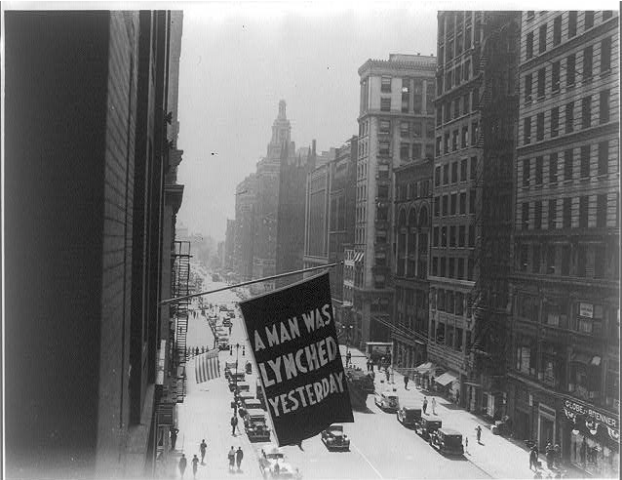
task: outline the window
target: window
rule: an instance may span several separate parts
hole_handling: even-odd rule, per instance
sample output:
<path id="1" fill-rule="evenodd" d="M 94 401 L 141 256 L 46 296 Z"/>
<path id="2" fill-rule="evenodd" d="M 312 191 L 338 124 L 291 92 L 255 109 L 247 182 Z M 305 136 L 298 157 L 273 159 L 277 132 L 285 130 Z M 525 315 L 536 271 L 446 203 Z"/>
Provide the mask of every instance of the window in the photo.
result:
<path id="1" fill-rule="evenodd" d="M 472 180 L 476 179 L 477 169 L 477 157 L 471 157 L 470 162 L 470 179 Z"/>
<path id="2" fill-rule="evenodd" d="M 602 12 L 602 18 L 603 22 L 607 20 L 613 16 L 613 11 L 610 10 L 606 10 Z"/>
<path id="3" fill-rule="evenodd" d="M 412 145 L 412 157 L 413 159 L 417 159 L 422 158 L 422 146 L 420 143 L 416 143 Z"/>
<path id="4" fill-rule="evenodd" d="M 585 30 L 586 30 L 593 27 L 594 23 L 594 11 L 586 11 L 585 14 L 585 22 L 584 26 Z"/>
<path id="5" fill-rule="evenodd" d="M 571 228 L 571 220 L 572 202 L 572 198 L 568 197 L 563 199 L 563 229 L 567 229 Z"/>
<path id="6" fill-rule="evenodd" d="M 468 93 L 463 96 L 463 110 L 465 114 L 469 113 L 470 112 L 469 101 L 470 96 Z"/>
<path id="7" fill-rule="evenodd" d="M 441 227 L 441 247 L 447 247 L 447 228 L 448 227 L 445 226 Z"/>
<path id="8" fill-rule="evenodd" d="M 532 271 L 532 273 L 540 273 L 541 267 L 541 246 L 538 244 L 534 244 L 533 247 Z"/>
<path id="9" fill-rule="evenodd" d="M 545 24 L 540 26 L 539 31 L 539 53 L 542 53 L 546 51 L 546 43 L 547 29 L 547 25 Z"/>
<path id="10" fill-rule="evenodd" d="M 463 76 L 465 81 L 469 80 L 470 76 L 470 60 L 466 60 L 463 66 Z"/>
<path id="11" fill-rule="evenodd" d="M 461 224 L 458 228 L 458 247 L 463 247 L 465 246 L 466 226 Z"/>
<path id="12" fill-rule="evenodd" d="M 529 204 L 528 202 L 524 202 L 523 204 L 522 202 L 522 230 L 528 230 L 529 226 Z"/>
<path id="13" fill-rule="evenodd" d="M 594 278 L 605 278 L 605 267 L 606 253 L 605 246 L 601 245 L 597 245 L 594 249 Z"/>
<path id="14" fill-rule="evenodd" d="M 401 136 L 404 137 L 409 137 L 410 135 L 410 123 L 408 122 L 401 122 L 400 124 L 400 128 Z"/>
<path id="15" fill-rule="evenodd" d="M 438 165 L 435 169 L 434 184 L 435 186 L 439 186 L 440 185 L 441 171 L 441 167 L 439 166 Z"/>
<path id="16" fill-rule="evenodd" d="M 552 93 L 556 93 L 560 91 L 560 73 L 561 63 L 562 62 L 558 61 L 552 64 Z"/>
<path id="17" fill-rule="evenodd" d="M 536 140 L 540 141 L 544 139 L 544 112 L 541 112 L 537 114 L 536 121 L 537 119 L 536 128 Z"/>
<path id="18" fill-rule="evenodd" d="M 460 279 L 464 279 L 464 258 L 458 258 L 457 269 L 457 278 Z"/>
<path id="19" fill-rule="evenodd" d="M 526 39 L 526 58 L 529 59 L 533 57 L 533 50 L 534 34 L 535 33 L 531 32 L 527 34 Z"/>
<path id="20" fill-rule="evenodd" d="M 606 227 L 607 207 L 607 194 L 598 194 L 597 197 L 596 227 L 601 228 Z"/>
<path id="21" fill-rule="evenodd" d="M 579 228 L 588 228 L 588 216 L 589 196 L 581 196 L 579 199 Z"/>
<path id="22" fill-rule="evenodd" d="M 585 48 L 583 52 L 583 78 L 584 82 L 589 80 L 593 73 L 592 66 L 593 68 L 593 46 L 588 46 L 590 47 Z"/>
<path id="23" fill-rule="evenodd" d="M 557 152 L 554 152 L 550 154 L 549 163 L 549 180 L 550 184 L 557 183 L 558 161 L 558 156 Z"/>
<path id="24" fill-rule="evenodd" d="M 555 198 L 551 198 L 553 199 L 549 199 L 548 208 L 548 229 L 553 231 L 556 227 L 557 204 L 557 202 Z"/>
<path id="25" fill-rule="evenodd" d="M 435 150 L 436 156 L 441 156 L 441 149 L 442 139 L 439 135 L 439 137 L 436 137 L 436 147 L 435 145 L 436 151 Z"/>
<path id="26" fill-rule="evenodd" d="M 591 96 L 582 98 L 582 128 L 587 128 L 591 127 Z"/>
<path id="27" fill-rule="evenodd" d="M 472 110 L 474 111 L 479 109 L 479 90 L 478 88 L 474 88 L 472 92 L 472 103 L 471 101 L 472 106 Z"/>
<path id="28" fill-rule="evenodd" d="M 448 214 L 449 201 L 449 197 L 448 195 L 444 195 L 443 197 L 442 212 L 442 216 L 447 216 Z"/>
<path id="29" fill-rule="evenodd" d="M 380 120 L 379 123 L 379 133 L 384 135 L 385 134 L 390 134 L 391 121 L 387 120 Z"/>
<path id="30" fill-rule="evenodd" d="M 438 247 L 440 238 L 439 235 L 440 234 L 439 227 L 434 227 L 433 232 L 433 245 L 434 247 Z"/>
<path id="31" fill-rule="evenodd" d="M 571 250 L 569 245 L 564 245 L 563 247 L 562 245 L 561 266 L 561 274 L 564 275 L 569 275 L 570 273 L 570 264 Z"/>
<path id="32" fill-rule="evenodd" d="M 391 98 L 381 98 L 381 111 L 385 111 L 386 112 L 391 111 Z"/>
<path id="33" fill-rule="evenodd" d="M 537 201 L 536 203 L 535 201 L 534 212 L 534 229 L 539 230 L 542 228 L 542 203 L 541 201 Z"/>
<path id="34" fill-rule="evenodd" d="M 523 131 L 524 139 L 523 139 L 525 144 L 527 144 L 531 143 L 531 117 L 525 117 L 524 120 Z"/>
<path id="35" fill-rule="evenodd" d="M 554 107 L 551 111 L 551 137 L 557 137 L 559 133 L 559 107 Z"/>
<path id="36" fill-rule="evenodd" d="M 437 217 L 440 215 L 440 208 L 441 198 L 440 196 L 436 196 L 434 200 L 434 216 Z"/>
<path id="37" fill-rule="evenodd" d="M 459 202 L 459 213 L 462 215 L 466 214 L 466 192 L 462 192 L 460 193 Z"/>
<path id="38" fill-rule="evenodd" d="M 569 13 L 568 30 L 568 37 L 571 38 L 575 36 L 576 36 L 577 30 L 577 11 L 570 11 Z"/>
<path id="39" fill-rule="evenodd" d="M 581 154 L 581 168 L 580 170 L 581 178 L 589 178 L 590 174 L 590 145 L 583 145 L 580 150 Z"/>
<path id="40" fill-rule="evenodd" d="M 605 90 L 600 92 L 599 109 L 599 123 L 602 124 L 606 123 L 610 121 L 610 90 Z"/>
<path id="41" fill-rule="evenodd" d="M 567 74 L 566 81 L 567 87 L 574 86 L 575 82 L 576 66 L 576 57 L 574 53 L 568 56 L 566 64 L 566 76 Z"/>
<path id="42" fill-rule="evenodd" d="M 556 249 L 555 245 L 548 245 L 546 251 L 546 273 L 549 274 L 554 274 L 555 272 L 555 265 Z"/>
<path id="43" fill-rule="evenodd" d="M 443 170 L 443 185 L 447 185 L 449 182 L 449 166 L 450 165 L 446 164 L 442 166 Z"/>
<path id="44" fill-rule="evenodd" d="M 450 151 L 449 148 L 449 140 L 450 136 L 449 132 L 446 132 L 444 138 L 444 152 L 447 153 Z"/>
<path id="45" fill-rule="evenodd" d="M 532 20 L 535 16 L 535 11 L 527 11 L 527 20 Z"/>
<path id="46" fill-rule="evenodd" d="M 461 147 L 464 148 L 468 146 L 468 128 L 467 126 L 463 126 L 462 128 L 461 141 Z"/>
<path id="47" fill-rule="evenodd" d="M 457 183 L 459 179 L 458 178 L 458 163 L 457 161 L 452 163 L 452 183 Z"/>
<path id="48" fill-rule="evenodd" d="M 564 153 L 564 180 L 567 181 L 572 180 L 573 174 L 573 149 L 567 149 Z"/>
<path id="49" fill-rule="evenodd" d="M 443 106 L 444 112 L 444 121 L 447 122 L 451 120 L 451 104 L 450 102 L 446 102 Z"/>
<path id="50" fill-rule="evenodd" d="M 456 247 L 456 226 L 451 225 L 449 231 L 449 246 L 452 247 Z M 452 269 L 449 270 L 453 270 L 453 267 Z"/>
<path id="51" fill-rule="evenodd" d="M 553 34 L 553 46 L 558 45 L 561 41 L 561 34 L 562 18 L 561 14 L 554 19 Z"/>
<path id="52" fill-rule="evenodd" d="M 460 165 L 460 181 L 466 181 L 467 179 L 467 175 L 468 161 L 466 158 L 461 160 Z"/>
<path id="53" fill-rule="evenodd" d="M 543 158 L 544 157 L 540 156 L 536 158 L 536 165 L 535 180 L 535 184 L 538 185 L 542 185 L 543 181 Z"/>
<path id="54" fill-rule="evenodd" d="M 577 276 L 581 277 L 585 277 L 587 273 L 586 269 L 587 265 L 587 245 L 579 245 L 577 249 Z"/>
<path id="55" fill-rule="evenodd" d="M 446 272 L 447 260 L 445 257 L 441 257 L 440 262 L 440 275 L 441 277 L 445 277 L 446 276 Z"/>
<path id="56" fill-rule="evenodd" d="M 605 175 L 608 173 L 609 155 L 609 141 L 603 141 L 599 142 L 598 149 L 598 175 Z"/>
<path id="57" fill-rule="evenodd" d="M 389 156 L 390 154 L 390 142 L 388 141 L 380 141 L 379 143 L 379 147 L 378 151 L 379 155 L 385 156 Z"/>
<path id="58" fill-rule="evenodd" d="M 568 102 L 570 103 L 566 104 L 565 111 L 565 133 L 571 133 L 574 129 L 574 102 Z"/>
<path id="59" fill-rule="evenodd" d="M 523 181 L 522 183 L 523 187 L 528 187 L 530 184 L 530 159 L 524 159 L 523 162 Z"/>
<path id="60" fill-rule="evenodd" d="M 478 122 L 472 122 L 471 125 L 471 145 L 477 145 L 478 139 Z"/>
<path id="61" fill-rule="evenodd" d="M 474 225 L 469 225 L 468 228 L 468 246 L 470 247 L 474 247 L 475 245 L 475 229 Z M 471 259 L 468 260 L 471 261 Z"/>
<path id="62" fill-rule="evenodd" d="M 537 91 L 537 97 L 542 99 L 545 95 L 546 73 L 546 68 L 541 68 L 543 69 L 538 70 Z"/>
<path id="63" fill-rule="evenodd" d="M 525 77 L 524 87 L 525 97 L 525 101 L 529 103 L 532 99 L 532 86 L 533 78 L 532 74 L 527 74 Z"/>
<path id="64" fill-rule="evenodd" d="M 453 151 L 457 150 L 458 146 L 458 130 L 454 130 L 452 133 L 452 151 Z"/>
<path id="65" fill-rule="evenodd" d="M 456 215 L 457 211 L 457 195 L 458 194 L 454 193 L 452 194 L 451 195 L 451 208 L 450 206 L 451 215 Z"/>
<path id="66" fill-rule="evenodd" d="M 384 93 L 390 93 L 391 91 L 391 77 L 382 76 L 381 81 L 381 92 Z"/>
<path id="67" fill-rule="evenodd" d="M 612 37 L 608 37 L 601 41 L 601 61 L 600 72 L 602 73 L 609 72 L 611 68 Z"/>
<path id="68" fill-rule="evenodd" d="M 410 144 L 406 143 L 401 143 L 400 146 L 400 159 L 403 160 L 407 160 L 409 159 L 410 149 Z"/>

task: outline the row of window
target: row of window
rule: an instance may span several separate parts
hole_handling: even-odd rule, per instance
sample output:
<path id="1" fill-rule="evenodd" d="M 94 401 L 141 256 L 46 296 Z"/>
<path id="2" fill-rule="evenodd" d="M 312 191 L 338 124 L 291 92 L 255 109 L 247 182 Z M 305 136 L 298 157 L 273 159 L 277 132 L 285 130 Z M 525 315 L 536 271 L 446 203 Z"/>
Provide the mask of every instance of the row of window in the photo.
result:
<path id="1" fill-rule="evenodd" d="M 441 149 L 441 136 L 437 137 L 436 142 L 436 155 L 438 156 L 459 150 L 459 149 L 466 148 L 477 145 L 479 138 L 479 123 L 476 121 L 470 123 L 470 129 L 468 125 L 463 125 L 460 132 L 458 129 L 454 129 L 451 133 L 449 131 L 445 132 L 443 139 L 444 139 L 442 152 Z"/>
<path id="2" fill-rule="evenodd" d="M 444 322 L 431 320 L 431 330 L 430 340 L 437 344 L 442 345 L 457 351 L 462 352 L 464 348 L 470 348 L 471 338 L 471 332 L 467 330 L 466 332 L 466 338 L 463 337 L 463 329 Z"/>
<path id="3" fill-rule="evenodd" d="M 465 93 L 461 96 L 445 102 L 436 109 L 436 125 L 439 126 L 452 120 L 468 114 L 472 111 L 476 111 L 479 107 L 479 88 L 475 88 L 470 91 Z"/>
<path id="4" fill-rule="evenodd" d="M 600 279 L 617 279 L 619 275 L 619 253 L 617 245 L 612 246 L 605 244 L 580 244 L 576 245 L 564 244 L 551 244 L 547 245 L 535 244 L 520 244 L 518 248 L 518 255 L 516 268 L 520 271 L 538 274 L 569 276 Z"/>
<path id="5" fill-rule="evenodd" d="M 582 179 L 588 179 L 596 176 L 607 175 L 610 171 L 610 164 L 612 153 L 614 161 L 616 153 L 610 146 L 610 140 L 604 140 L 595 145 L 586 144 L 579 147 L 566 149 L 562 152 L 553 152 L 548 155 L 547 163 L 544 156 L 523 159 L 519 171 L 522 187 L 541 186 L 545 184 L 556 184 L 563 181 L 567 182 L 577 178 Z"/>
<path id="6" fill-rule="evenodd" d="M 453 278 L 453 279 L 474 281 L 474 261 L 470 258 L 466 259 L 462 257 L 441 257 L 433 256 L 432 259 L 431 275 L 437 277 Z"/>
<path id="7" fill-rule="evenodd" d="M 548 230 L 578 228 L 584 229 L 591 228 L 603 228 L 619 225 L 619 207 L 618 202 L 619 194 L 611 194 L 604 193 L 596 195 L 584 195 L 579 197 L 551 198 L 545 201 L 525 202 L 521 203 L 521 220 L 520 224 L 521 230 L 539 230 L 547 228 Z"/>
<path id="8" fill-rule="evenodd" d="M 434 145 L 432 144 L 411 143 L 401 142 L 400 145 L 400 160 L 404 161 L 415 160 L 425 158 L 434 158 Z"/>
<path id="9" fill-rule="evenodd" d="M 549 68 L 545 66 L 532 73 L 524 75 L 524 100 L 528 103 L 532 101 L 535 93 L 537 99 L 544 99 L 548 89 L 553 96 L 561 91 L 562 68 L 561 59 L 551 63 L 549 76 Z M 582 53 L 582 72 L 576 71 L 576 54 L 572 54 L 566 57 L 563 67 L 565 68 L 565 85 L 566 89 L 576 86 L 577 78 L 584 83 L 591 81 L 594 74 L 594 46 L 592 45 L 585 48 Z M 596 55 L 599 60 L 599 67 L 601 75 L 611 71 L 612 49 L 612 37 L 607 37 L 600 42 L 600 56 Z M 534 86 L 537 88 L 534 93 Z"/>
<path id="10" fill-rule="evenodd" d="M 425 138 L 434 139 L 434 124 L 430 121 L 426 121 L 417 119 L 412 121 L 400 120 L 400 136 L 403 138 L 413 138 L 417 139 L 424 138 L 424 130 L 425 132 Z M 379 129 L 379 133 L 384 134 L 390 134 L 390 120 L 386 120 L 380 120 Z"/>
<path id="11" fill-rule="evenodd" d="M 476 214 L 476 189 L 470 189 L 469 194 L 468 211 L 467 208 L 467 192 L 465 191 L 442 195 L 434 196 L 434 217 L 444 217 L 454 215 L 459 215 Z"/>
<path id="12" fill-rule="evenodd" d="M 398 185 L 397 188 L 397 197 L 398 201 L 406 201 L 414 199 L 422 198 L 426 198 L 431 194 L 430 180 L 421 180 L 423 181 L 411 182 L 413 183 Z"/>
<path id="13" fill-rule="evenodd" d="M 540 112 L 533 116 L 527 116 L 523 118 L 523 144 L 530 144 L 532 141 L 532 128 L 535 122 L 535 141 L 542 141 L 546 138 L 556 138 L 561 132 L 561 124 L 563 120 L 564 133 L 569 134 L 580 128 L 586 129 L 596 125 L 595 119 L 598 119 L 598 125 L 609 123 L 611 119 L 611 93 L 608 88 L 607 90 L 600 91 L 597 98 L 598 102 L 598 110 L 595 115 L 593 106 L 594 102 L 594 96 L 592 95 L 581 98 L 581 117 L 575 121 L 575 102 L 571 101 L 562 107 L 557 106 L 551 109 L 550 112 Z M 545 121 L 548 116 L 548 135 L 545 135 Z M 560 119 L 560 113 L 564 111 L 564 118 Z"/>
<path id="14" fill-rule="evenodd" d="M 475 227 L 472 223 L 471 225 L 459 225 L 455 225 L 438 227 L 434 227 L 433 232 L 433 247 L 440 248 L 450 247 L 467 248 L 471 248 L 475 246 Z"/>
<path id="15" fill-rule="evenodd" d="M 476 75 L 476 72 L 471 72 L 471 60 L 467 58 L 460 64 L 459 64 L 453 69 L 447 71 L 444 76 L 441 75 L 437 75 L 437 90 L 439 95 L 450 90 L 454 87 L 458 87 L 462 82 L 466 82 L 470 80 L 472 75 Z M 442 53 L 442 47 L 439 47 L 439 53 Z"/>
<path id="16" fill-rule="evenodd" d="M 564 16 L 568 15 L 566 29 L 567 39 L 573 38 L 577 35 L 578 11 L 569 11 L 556 16 L 553 20 L 553 26 L 551 30 L 547 23 L 540 25 L 537 32 L 538 34 L 538 54 L 545 53 L 550 44 L 553 48 L 562 42 L 562 25 Z M 526 58 L 529 59 L 534 57 L 535 38 L 535 31 L 531 31 L 526 34 L 525 38 Z M 593 28 L 596 15 L 595 11 L 587 11 L 583 13 L 583 32 Z M 613 11 L 604 11 L 600 13 L 600 18 L 602 22 L 606 21 L 613 16 Z M 528 15 L 527 20 L 534 18 Z M 549 31 L 551 31 L 551 35 L 549 39 Z"/>
<path id="17" fill-rule="evenodd" d="M 450 164 L 435 167 L 434 178 L 434 185 L 436 186 L 452 184 L 456 184 L 460 182 L 465 182 L 468 180 L 475 180 L 477 173 L 477 157 L 474 156 L 469 159 L 465 158 L 459 161 L 455 161 Z"/>

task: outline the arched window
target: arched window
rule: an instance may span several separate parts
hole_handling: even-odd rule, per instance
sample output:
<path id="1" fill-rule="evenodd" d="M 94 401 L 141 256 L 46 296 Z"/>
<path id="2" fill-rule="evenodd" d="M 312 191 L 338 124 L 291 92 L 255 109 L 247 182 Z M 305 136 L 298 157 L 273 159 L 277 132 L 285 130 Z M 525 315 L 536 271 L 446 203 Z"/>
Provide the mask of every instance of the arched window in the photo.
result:
<path id="1" fill-rule="evenodd" d="M 418 223 L 420 228 L 423 228 L 428 227 L 429 217 L 428 211 L 428 207 L 425 205 L 423 205 L 420 210 L 419 217 L 419 221 Z"/>
<path id="2" fill-rule="evenodd" d="M 398 219 L 398 227 L 404 227 L 406 224 L 406 213 L 405 209 L 402 209 L 399 214 Z"/>
<path id="3" fill-rule="evenodd" d="M 411 209 L 409 213 L 408 220 L 408 225 L 410 228 L 418 226 L 417 225 L 417 219 L 416 210 L 413 206 Z"/>

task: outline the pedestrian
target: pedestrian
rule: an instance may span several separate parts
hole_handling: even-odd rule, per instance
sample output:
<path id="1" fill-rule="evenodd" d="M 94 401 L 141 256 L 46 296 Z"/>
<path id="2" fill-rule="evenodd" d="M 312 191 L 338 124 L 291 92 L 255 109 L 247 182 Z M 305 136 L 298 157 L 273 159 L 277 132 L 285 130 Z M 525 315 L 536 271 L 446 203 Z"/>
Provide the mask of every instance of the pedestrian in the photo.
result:
<path id="1" fill-rule="evenodd" d="M 529 466 L 530 470 L 538 471 L 538 455 L 537 448 L 535 445 L 531 448 L 529 456 Z"/>
<path id="2" fill-rule="evenodd" d="M 233 446 L 231 446 L 231 448 L 229 452 L 228 453 L 229 467 L 229 471 L 232 472 L 234 471 L 235 457 L 235 450 Z"/>
<path id="3" fill-rule="evenodd" d="M 554 467 L 558 468 L 560 467 L 560 463 L 561 449 L 559 445 L 560 444 L 555 444 L 554 448 L 553 449 L 554 453 L 553 458 L 553 463 Z"/>
<path id="4" fill-rule="evenodd" d="M 424 397 L 423 403 L 422 406 L 423 413 L 426 414 L 428 403 L 427 397 Z"/>
<path id="5" fill-rule="evenodd" d="M 390 375 L 388 366 L 385 366 L 385 374 L 387 383 L 388 383 Z"/>
<path id="6" fill-rule="evenodd" d="M 545 448 L 545 456 L 548 470 L 552 468 L 553 458 L 553 447 L 552 442 L 548 441 Z"/>
<path id="7" fill-rule="evenodd" d="M 235 436 L 235 431 L 238 424 L 238 419 L 236 414 L 234 414 L 231 419 L 232 432 L 232 436 Z"/>
<path id="8" fill-rule="evenodd" d="M 236 452 L 236 460 L 237 470 L 240 471 L 241 464 L 244 454 L 240 446 L 238 449 Z"/>
<path id="9" fill-rule="evenodd" d="M 431 403 L 432 405 L 432 411 L 433 415 L 436 415 L 436 405 L 437 405 L 435 397 L 434 396 Z"/>
<path id="10" fill-rule="evenodd" d="M 175 450 L 175 447 L 177 439 L 177 435 L 179 431 L 177 428 L 173 427 L 172 426 L 170 431 L 171 445 L 171 450 Z"/>
<path id="11" fill-rule="evenodd" d="M 468 455 L 469 452 L 468 451 L 469 440 L 468 442 L 468 437 L 469 436 L 465 437 L 465 451 Z"/>
<path id="12" fill-rule="evenodd" d="M 204 459 L 205 457 L 207 444 L 206 444 L 204 439 L 203 439 L 200 445 L 201 461 L 201 465 L 204 465 Z"/>
<path id="13" fill-rule="evenodd" d="M 180 472 L 182 480 L 184 478 L 184 474 L 187 464 L 187 460 L 184 453 L 181 457 L 178 465 Z"/>
<path id="14" fill-rule="evenodd" d="M 481 435 L 482 429 L 480 425 L 478 425 L 475 430 L 476 430 L 476 435 L 478 443 L 482 444 L 481 443 Z"/>
<path id="15" fill-rule="evenodd" d="M 409 377 L 410 376 L 406 375 L 404 377 L 404 384 L 405 390 L 408 390 Z"/>
<path id="16" fill-rule="evenodd" d="M 348 351 L 346 355 L 346 366 L 349 366 L 351 363 L 351 356 L 352 356 L 350 351 Z"/>
<path id="17" fill-rule="evenodd" d="M 193 478 L 197 479 L 196 478 L 196 475 L 198 467 L 199 459 L 198 459 L 196 454 L 195 454 L 192 460 Z"/>

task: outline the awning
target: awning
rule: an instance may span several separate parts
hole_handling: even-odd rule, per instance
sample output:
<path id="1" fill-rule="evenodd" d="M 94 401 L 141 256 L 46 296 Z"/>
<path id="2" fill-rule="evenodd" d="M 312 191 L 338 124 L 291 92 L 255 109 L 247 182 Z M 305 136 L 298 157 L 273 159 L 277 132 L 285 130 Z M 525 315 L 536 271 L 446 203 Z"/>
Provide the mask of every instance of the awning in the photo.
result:
<path id="1" fill-rule="evenodd" d="M 571 357 L 571 362 L 581 363 L 586 364 L 590 364 L 591 360 L 592 360 L 592 356 L 581 352 L 576 352 L 578 353 L 574 353 Z"/>
<path id="2" fill-rule="evenodd" d="M 440 384 L 441 386 L 445 386 L 453 382 L 458 380 L 458 378 L 453 374 L 449 372 L 447 372 L 435 379 L 435 382 Z"/>
<path id="3" fill-rule="evenodd" d="M 423 374 L 427 373 L 436 368 L 434 364 L 431 362 L 427 362 L 422 364 L 415 368 L 415 371 L 421 374 Z"/>

